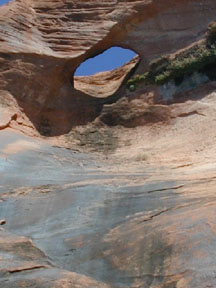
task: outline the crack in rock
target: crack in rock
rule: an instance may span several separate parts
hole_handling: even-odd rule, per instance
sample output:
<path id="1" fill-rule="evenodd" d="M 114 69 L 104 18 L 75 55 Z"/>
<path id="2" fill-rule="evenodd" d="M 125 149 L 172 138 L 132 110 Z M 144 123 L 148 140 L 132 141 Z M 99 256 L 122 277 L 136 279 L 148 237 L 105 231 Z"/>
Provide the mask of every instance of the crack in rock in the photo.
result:
<path id="1" fill-rule="evenodd" d="M 29 271 L 39 269 L 46 268 L 44 269 L 49 268 L 49 266 L 41 265 L 37 265 L 37 266 L 22 268 L 18 268 L 9 270 L 7 271 L 11 274 L 18 273 L 25 271 Z"/>
<path id="2" fill-rule="evenodd" d="M 165 191 L 172 190 L 176 190 L 184 187 L 183 183 L 182 185 L 172 187 L 159 189 L 153 190 L 148 191 L 147 193 L 149 194 L 157 192 Z"/>

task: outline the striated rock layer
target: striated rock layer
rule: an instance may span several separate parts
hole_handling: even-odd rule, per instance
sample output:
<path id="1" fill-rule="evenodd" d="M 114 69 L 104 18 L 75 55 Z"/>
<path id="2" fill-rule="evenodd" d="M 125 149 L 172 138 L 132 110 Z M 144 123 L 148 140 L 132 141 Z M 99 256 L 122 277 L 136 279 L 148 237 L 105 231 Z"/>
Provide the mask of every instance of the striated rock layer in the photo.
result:
<path id="1" fill-rule="evenodd" d="M 216 201 L 215 194 L 216 152 L 215 139 L 216 103 L 215 82 L 198 81 L 194 87 L 193 74 L 177 88 L 172 85 L 140 87 L 132 93 L 126 90 L 125 82 L 133 73 L 145 71 L 150 60 L 166 53 L 174 53 L 203 38 L 208 23 L 215 19 L 216 11 L 215 0 L 153 0 L 127 1 L 17 0 L 0 7 L 0 287 L 9 288 L 79 288 L 83 287 L 102 288 L 193 288 L 216 287 L 215 268 L 215 233 Z M 118 69 L 89 77 L 73 77 L 74 72 L 81 62 L 102 52 L 109 47 L 118 45 L 135 51 L 140 56 Z"/>

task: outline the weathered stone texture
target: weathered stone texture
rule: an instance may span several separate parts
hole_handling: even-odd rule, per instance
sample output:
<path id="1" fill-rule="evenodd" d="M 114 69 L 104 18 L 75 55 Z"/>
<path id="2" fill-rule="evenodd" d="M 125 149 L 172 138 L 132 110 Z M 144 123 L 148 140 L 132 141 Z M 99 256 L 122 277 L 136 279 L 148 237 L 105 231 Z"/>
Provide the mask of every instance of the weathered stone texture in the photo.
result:
<path id="1" fill-rule="evenodd" d="M 124 85 L 131 73 L 144 71 L 150 60 L 164 53 L 176 52 L 203 37 L 208 23 L 216 17 L 216 0 L 144 0 L 140 1 L 46 0 L 17 0 L 0 7 L 0 287 L 7 288 L 109 288 L 197 288 L 216 287 L 215 268 L 216 199 L 215 195 L 216 131 L 216 103 L 215 82 L 197 83 L 196 89 L 178 90 L 174 96 L 169 87 L 162 91 L 159 87 L 140 87 L 131 94 Z M 89 77 L 80 77 L 73 79 L 73 73 L 81 62 L 102 52 L 113 45 L 132 49 L 140 56 L 118 69 Z"/>

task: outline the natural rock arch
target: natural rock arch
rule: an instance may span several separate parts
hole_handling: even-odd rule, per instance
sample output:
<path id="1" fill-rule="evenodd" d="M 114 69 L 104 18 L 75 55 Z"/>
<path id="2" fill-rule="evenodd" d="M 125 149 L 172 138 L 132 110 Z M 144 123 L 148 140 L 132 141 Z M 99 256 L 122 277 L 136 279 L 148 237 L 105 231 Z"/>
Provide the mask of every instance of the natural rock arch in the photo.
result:
<path id="1" fill-rule="evenodd" d="M 73 127 L 93 121 L 101 110 L 104 100 L 86 94 L 73 88 L 71 84 L 71 76 L 82 61 L 105 50 L 114 45 L 132 49 L 138 53 L 141 59 L 140 64 L 136 72 L 140 73 L 144 72 L 149 62 L 154 58 L 164 53 L 174 52 L 179 49 L 200 39 L 209 22 L 215 19 L 216 9 L 214 0 L 202 1 L 191 0 L 163 1 L 103 1 L 96 6 L 94 1 L 49 1 L 21 0 L 12 2 L 0 7 L 0 30 L 1 52 L 0 56 L 2 73 L 0 81 L 1 99 L 5 102 L 5 94 L 10 95 L 10 99 L 14 99 L 18 104 L 20 110 L 13 108 L 17 115 L 26 115 L 35 129 L 41 133 L 41 129 L 53 136 L 68 133 Z M 20 16 L 25 20 L 25 25 L 20 25 Z M 19 116 L 18 121 L 25 121 Z M 196 11 L 196 13 L 188 13 L 188 11 Z"/>
<path id="2" fill-rule="evenodd" d="M 121 85 L 134 71 L 138 65 L 140 58 L 137 53 L 130 49 L 126 49 L 121 47 L 114 46 L 93 57 L 89 58 L 81 63 L 77 68 L 72 79 L 72 84 L 75 89 L 83 92 L 91 96 L 99 98 L 105 98 L 112 95 L 119 89 Z M 113 63 L 109 62 L 113 61 Z"/>

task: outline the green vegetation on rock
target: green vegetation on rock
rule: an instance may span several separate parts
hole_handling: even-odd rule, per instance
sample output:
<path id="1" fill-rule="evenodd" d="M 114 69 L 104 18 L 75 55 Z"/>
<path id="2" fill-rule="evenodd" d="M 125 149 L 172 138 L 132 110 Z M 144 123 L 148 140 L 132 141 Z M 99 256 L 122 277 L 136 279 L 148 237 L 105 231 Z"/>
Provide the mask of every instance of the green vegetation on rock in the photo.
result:
<path id="1" fill-rule="evenodd" d="M 148 71 L 145 73 L 140 75 L 136 75 L 127 82 L 127 86 L 131 92 L 136 89 L 137 84 L 142 83 L 145 85 L 162 85 L 166 83 L 171 80 L 175 81 L 176 85 L 178 85 L 183 81 L 184 77 L 193 74 L 194 72 L 198 72 L 206 74 L 210 73 L 211 78 L 216 78 L 216 72 L 214 67 L 216 64 L 216 22 L 209 23 L 208 31 L 206 35 L 206 40 L 187 49 L 172 57 L 164 56 L 151 62 Z"/>
<path id="2" fill-rule="evenodd" d="M 207 44 L 211 46 L 213 44 L 216 42 L 216 22 L 211 22 L 208 27 L 207 38 L 206 36 L 207 42 Z"/>

